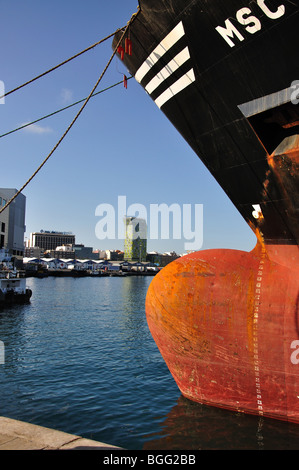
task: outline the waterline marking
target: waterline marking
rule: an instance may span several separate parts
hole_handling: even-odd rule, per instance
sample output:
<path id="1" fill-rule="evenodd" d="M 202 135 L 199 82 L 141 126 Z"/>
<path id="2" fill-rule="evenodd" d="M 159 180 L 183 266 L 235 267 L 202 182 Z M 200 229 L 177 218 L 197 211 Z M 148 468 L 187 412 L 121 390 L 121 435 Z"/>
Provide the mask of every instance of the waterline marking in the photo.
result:
<path id="1" fill-rule="evenodd" d="M 257 274 L 255 288 L 254 316 L 253 327 L 253 333 L 254 355 L 255 382 L 256 392 L 257 408 L 259 415 L 263 416 L 263 402 L 261 386 L 260 377 L 260 367 L 259 346 L 259 342 L 258 331 L 260 313 L 261 298 L 263 277 L 263 273 L 266 254 L 265 248 L 263 248 Z"/>
<path id="2" fill-rule="evenodd" d="M 136 218 L 136 225 L 143 221 L 142 225 L 144 236 L 140 238 L 140 232 L 135 230 L 133 235 L 133 239 L 142 238 L 153 240 L 163 239 L 164 240 L 174 239 L 179 240 L 188 240 L 184 245 L 185 250 L 199 250 L 203 244 L 203 204 L 195 204 L 193 208 L 191 204 L 183 204 L 182 206 L 176 203 L 169 205 L 164 203 L 158 204 L 150 204 L 149 212 L 143 204 L 135 203 L 127 207 L 126 196 L 119 196 L 116 210 L 112 204 L 104 203 L 97 206 L 95 212 L 95 216 L 102 218 L 97 222 L 95 229 L 96 236 L 99 240 L 103 240 L 107 239 L 112 240 L 125 240 L 126 236 L 126 229 L 125 222 L 128 217 L 132 218 Z"/>

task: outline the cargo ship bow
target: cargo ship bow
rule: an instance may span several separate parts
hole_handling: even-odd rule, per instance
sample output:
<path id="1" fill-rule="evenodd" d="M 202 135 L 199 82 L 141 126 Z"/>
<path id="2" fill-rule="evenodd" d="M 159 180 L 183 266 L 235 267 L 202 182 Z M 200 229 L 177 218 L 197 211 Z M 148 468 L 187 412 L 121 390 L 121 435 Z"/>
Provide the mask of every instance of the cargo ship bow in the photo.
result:
<path id="1" fill-rule="evenodd" d="M 152 281 L 146 298 L 146 311 L 149 327 L 162 355 L 183 395 L 194 401 L 228 409 L 299 423 L 299 376 L 298 249 L 299 227 L 298 221 L 299 101 L 299 65 L 296 54 L 298 44 L 299 8 L 296 1 L 270 0 L 243 1 L 237 0 L 140 0 L 139 9 L 118 52 L 130 72 L 191 147 L 218 182 L 257 237 L 256 247 L 250 252 L 235 250 L 203 250 L 180 258 L 163 269 Z"/>

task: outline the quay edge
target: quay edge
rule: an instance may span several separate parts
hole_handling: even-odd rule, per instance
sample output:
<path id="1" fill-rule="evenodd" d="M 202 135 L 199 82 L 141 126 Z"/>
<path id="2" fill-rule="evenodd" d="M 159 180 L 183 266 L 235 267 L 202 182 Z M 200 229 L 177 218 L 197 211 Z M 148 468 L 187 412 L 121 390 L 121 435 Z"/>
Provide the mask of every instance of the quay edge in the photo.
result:
<path id="1" fill-rule="evenodd" d="M 0 417 L 0 450 L 70 450 L 125 450 L 112 445 L 83 438 L 82 437 L 28 423 L 4 417 Z"/>

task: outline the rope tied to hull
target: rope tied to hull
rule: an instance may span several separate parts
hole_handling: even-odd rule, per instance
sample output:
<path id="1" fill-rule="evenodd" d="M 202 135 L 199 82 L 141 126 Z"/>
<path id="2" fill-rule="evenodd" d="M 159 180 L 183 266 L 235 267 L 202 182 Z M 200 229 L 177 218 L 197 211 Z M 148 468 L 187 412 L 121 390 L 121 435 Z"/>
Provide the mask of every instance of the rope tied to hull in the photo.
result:
<path id="1" fill-rule="evenodd" d="M 0 139 L 9 135 L 39 122 L 55 115 L 70 108 L 79 104 L 85 101 L 87 99 L 85 98 L 82 99 L 77 101 L 71 104 L 57 110 L 53 112 L 36 119 L 33 121 L 25 123 L 18 127 L 5 133 L 0 135 Z M 124 83 L 124 79 L 120 81 L 93 94 L 92 97 L 93 98 L 100 94 L 101 94 L 115 87 Z M 133 78 L 133 76 L 129 76 L 131 77 L 127 77 L 127 81 Z"/>
<path id="2" fill-rule="evenodd" d="M 64 65 L 83 54 L 101 44 L 119 32 L 123 30 L 123 28 L 118 28 L 115 32 L 110 34 L 104 38 L 90 46 L 66 60 L 55 66 L 33 78 L 13 89 L 0 96 L 0 100 L 1 99 L 15 92 L 28 85 L 41 78 L 59 68 Z"/>
<path id="3" fill-rule="evenodd" d="M 25 188 L 32 180 L 41 169 L 46 163 L 56 150 L 64 139 L 75 123 L 81 114 L 91 98 L 106 72 L 118 50 L 118 49 L 130 26 L 136 17 L 135 14 L 128 23 L 123 32 L 113 52 L 102 73 L 78 112 L 66 130 L 47 156 L 31 176 L 25 183 L 6 204 L 0 210 L 0 214 L 8 207 Z"/>

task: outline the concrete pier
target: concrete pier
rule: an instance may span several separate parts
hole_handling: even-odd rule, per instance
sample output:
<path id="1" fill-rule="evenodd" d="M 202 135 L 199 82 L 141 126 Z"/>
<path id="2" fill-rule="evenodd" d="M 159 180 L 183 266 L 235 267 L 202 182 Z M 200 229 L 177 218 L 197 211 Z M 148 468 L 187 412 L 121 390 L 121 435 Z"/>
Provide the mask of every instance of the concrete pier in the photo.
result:
<path id="1" fill-rule="evenodd" d="M 0 450 L 115 450 L 121 448 L 107 444 L 87 439 L 74 435 L 27 423 L 3 417 L 0 417 Z"/>

